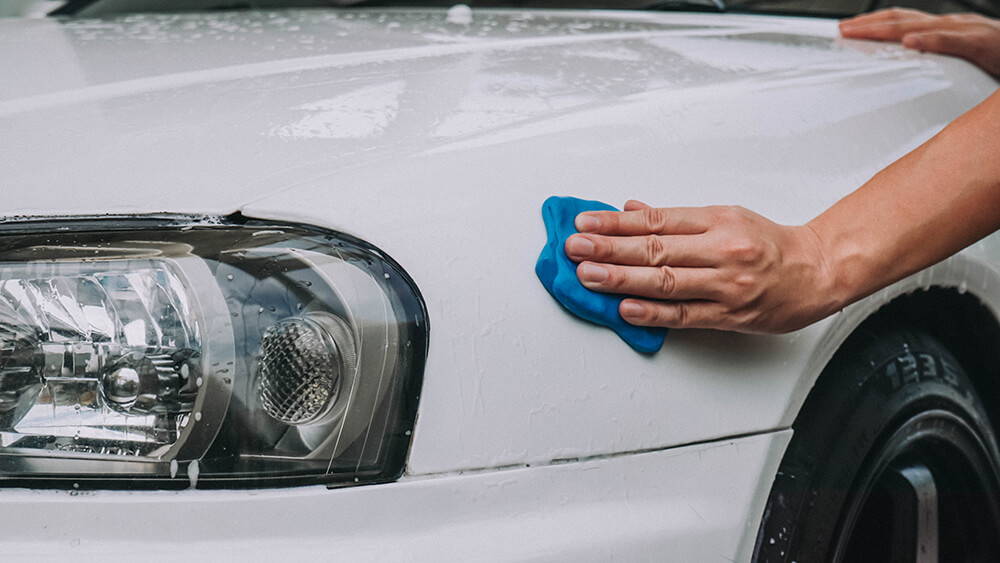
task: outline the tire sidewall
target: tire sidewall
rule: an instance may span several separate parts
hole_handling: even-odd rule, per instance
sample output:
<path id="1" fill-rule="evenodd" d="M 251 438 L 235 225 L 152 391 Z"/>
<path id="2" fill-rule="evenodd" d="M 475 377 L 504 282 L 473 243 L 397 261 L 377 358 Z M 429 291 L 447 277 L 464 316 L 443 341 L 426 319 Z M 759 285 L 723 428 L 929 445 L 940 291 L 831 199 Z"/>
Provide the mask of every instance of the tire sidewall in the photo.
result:
<path id="1" fill-rule="evenodd" d="M 910 417 L 932 409 L 943 410 L 962 418 L 986 444 L 996 468 L 1000 459 L 989 420 L 972 383 L 957 360 L 938 342 L 926 334 L 902 328 L 890 328 L 872 332 L 857 333 L 848 340 L 821 375 L 794 424 L 794 435 L 778 471 L 758 536 L 754 562 L 809 562 L 830 561 L 843 523 L 845 506 L 856 499 L 856 481 L 870 459 L 884 441 Z"/>

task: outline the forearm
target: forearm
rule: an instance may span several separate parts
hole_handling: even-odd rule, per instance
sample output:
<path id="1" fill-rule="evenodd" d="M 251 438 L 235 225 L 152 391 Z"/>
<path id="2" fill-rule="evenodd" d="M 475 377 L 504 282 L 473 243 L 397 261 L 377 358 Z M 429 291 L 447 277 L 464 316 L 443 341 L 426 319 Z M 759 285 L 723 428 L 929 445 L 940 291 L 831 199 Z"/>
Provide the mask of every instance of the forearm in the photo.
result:
<path id="1" fill-rule="evenodd" d="M 860 188 L 807 224 L 819 237 L 832 277 L 830 289 L 844 306 L 880 288 L 939 261 L 1000 228 L 1000 95 L 999 91 L 958 119 L 929 141 L 882 171 Z"/>
<path id="2" fill-rule="evenodd" d="M 1000 228 L 1000 92 L 954 122 L 934 138 L 883 171 L 805 226 L 782 226 L 750 211 L 738 207 L 653 208 L 634 200 L 626 203 L 625 212 L 600 211 L 582 213 L 575 222 L 579 233 L 566 240 L 565 254 L 580 264 L 577 273 L 582 285 L 595 291 L 632 296 L 622 301 L 618 312 L 632 325 L 686 328 L 710 328 L 748 332 L 785 332 L 806 326 L 891 283 L 936 262 Z"/>

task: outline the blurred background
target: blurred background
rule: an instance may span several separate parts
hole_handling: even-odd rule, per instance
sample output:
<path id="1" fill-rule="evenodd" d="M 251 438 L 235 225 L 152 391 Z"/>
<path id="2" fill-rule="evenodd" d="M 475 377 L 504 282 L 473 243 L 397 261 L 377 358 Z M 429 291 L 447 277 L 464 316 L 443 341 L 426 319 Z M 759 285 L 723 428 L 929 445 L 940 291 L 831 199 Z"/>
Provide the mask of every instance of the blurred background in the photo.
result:
<path id="1" fill-rule="evenodd" d="M 1000 18 L 1000 0 L 467 0 L 463 1 L 445 0 L 61 0 L 0 0 L 0 17 L 93 16 L 119 13 L 184 11 L 190 10 L 265 9 L 286 7 L 357 6 L 426 6 L 445 7 L 457 4 L 467 4 L 474 7 L 621 9 L 640 9 L 653 7 L 657 9 L 718 11 L 724 5 L 725 11 L 829 17 L 844 17 L 888 7 L 908 7 L 935 13 L 968 12 L 973 11 Z"/>

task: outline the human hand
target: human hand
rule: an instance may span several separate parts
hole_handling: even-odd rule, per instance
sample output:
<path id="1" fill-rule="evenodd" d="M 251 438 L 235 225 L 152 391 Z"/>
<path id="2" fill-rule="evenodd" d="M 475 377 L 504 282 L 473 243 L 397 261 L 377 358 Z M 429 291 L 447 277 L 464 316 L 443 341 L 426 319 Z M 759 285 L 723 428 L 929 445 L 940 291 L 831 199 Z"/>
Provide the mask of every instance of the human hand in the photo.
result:
<path id="1" fill-rule="evenodd" d="M 820 239 L 809 226 L 795 227 L 779 225 L 741 207 L 672 208 L 655 209 L 637 201 L 628 201 L 624 212 L 604 211 L 582 213 L 576 217 L 576 228 L 583 233 L 571 236 L 564 247 L 569 258 L 580 263 L 576 272 L 583 286 L 595 291 L 636 296 L 622 301 L 618 312 L 632 325 L 684 328 L 710 328 L 743 332 L 782 333 L 801 328 L 840 309 L 844 304 L 827 264 Z"/>
<path id="2" fill-rule="evenodd" d="M 904 47 L 923 51 L 955 56 L 968 60 L 991 75 L 1000 76 L 1000 21 L 976 14 L 934 15 L 911 9 L 890 8 L 840 21 L 840 31 L 843 37 L 857 39 L 870 39 L 901 42 Z"/>

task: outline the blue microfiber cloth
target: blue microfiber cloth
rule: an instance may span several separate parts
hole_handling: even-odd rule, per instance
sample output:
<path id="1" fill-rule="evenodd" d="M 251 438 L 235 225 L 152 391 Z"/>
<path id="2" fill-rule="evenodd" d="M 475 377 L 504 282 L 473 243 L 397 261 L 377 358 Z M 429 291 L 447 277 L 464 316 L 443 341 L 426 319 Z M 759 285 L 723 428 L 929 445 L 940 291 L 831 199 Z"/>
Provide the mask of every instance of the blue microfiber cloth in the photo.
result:
<path id="1" fill-rule="evenodd" d="M 619 211 L 615 208 L 602 202 L 567 197 L 551 196 L 543 203 L 542 214 L 547 232 L 547 241 L 536 263 L 535 271 L 542 284 L 555 299 L 571 313 L 590 322 L 611 328 L 629 345 L 638 352 L 649 354 L 657 352 L 662 346 L 667 330 L 662 328 L 650 328 L 634 326 L 624 321 L 617 310 L 624 296 L 599 293 L 585 288 L 579 281 L 576 274 L 576 264 L 566 256 L 564 246 L 568 237 L 578 232 L 574 224 L 576 216 L 581 212 L 604 210 Z"/>

